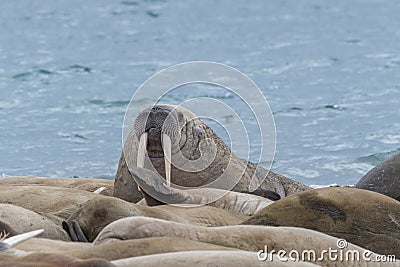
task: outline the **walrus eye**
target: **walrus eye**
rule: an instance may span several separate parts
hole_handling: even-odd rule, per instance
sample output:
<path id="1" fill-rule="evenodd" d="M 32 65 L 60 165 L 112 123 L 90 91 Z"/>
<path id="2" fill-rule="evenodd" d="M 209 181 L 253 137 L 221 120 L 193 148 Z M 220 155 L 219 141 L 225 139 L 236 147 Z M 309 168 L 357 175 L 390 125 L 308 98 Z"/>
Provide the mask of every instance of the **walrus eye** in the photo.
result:
<path id="1" fill-rule="evenodd" d="M 195 134 L 200 138 L 202 138 L 204 135 L 204 130 L 198 125 L 196 125 L 194 129 Z"/>
<path id="2" fill-rule="evenodd" d="M 182 113 L 180 112 L 178 112 L 178 119 L 179 121 L 183 121 L 184 117 Z"/>

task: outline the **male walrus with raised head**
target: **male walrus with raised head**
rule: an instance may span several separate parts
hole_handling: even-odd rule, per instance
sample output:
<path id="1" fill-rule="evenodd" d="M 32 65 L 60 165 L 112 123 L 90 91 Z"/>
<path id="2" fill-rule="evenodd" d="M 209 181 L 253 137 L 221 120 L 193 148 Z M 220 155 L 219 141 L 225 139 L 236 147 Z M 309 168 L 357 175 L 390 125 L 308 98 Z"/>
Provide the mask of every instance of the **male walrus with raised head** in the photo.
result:
<path id="1" fill-rule="evenodd" d="M 309 187 L 267 170 L 260 166 L 237 157 L 214 131 L 189 110 L 180 106 L 166 105 L 157 105 L 146 108 L 139 113 L 125 142 L 115 179 L 113 196 L 132 202 L 138 202 L 143 197 L 128 168 L 139 167 L 145 167 L 157 172 L 166 180 L 166 184 L 172 183 L 176 186 L 197 187 L 208 185 L 212 187 L 236 191 L 254 191 L 254 186 L 271 193 L 274 199 L 281 198 L 291 194 L 309 189 Z M 234 185 L 232 190 L 229 185 Z M 218 179 L 221 175 L 224 179 Z"/>

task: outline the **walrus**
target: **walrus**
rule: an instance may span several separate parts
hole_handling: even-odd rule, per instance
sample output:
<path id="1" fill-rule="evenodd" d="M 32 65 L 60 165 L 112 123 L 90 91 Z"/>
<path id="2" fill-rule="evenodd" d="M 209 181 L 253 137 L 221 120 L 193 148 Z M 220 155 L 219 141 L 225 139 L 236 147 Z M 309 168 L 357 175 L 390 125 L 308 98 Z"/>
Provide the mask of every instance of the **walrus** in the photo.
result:
<path id="1" fill-rule="evenodd" d="M 60 254 L 42 253 L 34 253 L 25 256 L 5 255 L 1 255 L 0 260 L 0 266 L 25 267 L 63 267 L 67 266 L 70 267 L 115 267 L 117 266 L 108 261 L 101 259 L 91 259 L 83 260 Z"/>
<path id="2" fill-rule="evenodd" d="M 0 219 L 1 223 L 8 225 L 12 225 L 12 232 L 17 234 L 21 234 L 30 231 L 38 229 L 43 229 L 45 230 L 42 236 L 48 238 L 69 241 L 70 239 L 66 232 L 63 231 L 63 229 L 45 216 L 39 214 L 21 207 L 9 204 L 0 204 Z"/>
<path id="3" fill-rule="evenodd" d="M 113 196 L 135 203 L 142 199 L 142 195 L 129 170 L 134 167 L 145 167 L 158 173 L 164 178 L 167 185 L 171 184 L 175 187 L 211 187 L 236 191 L 253 191 L 258 188 L 274 192 L 282 198 L 293 193 L 310 189 L 309 187 L 267 170 L 256 164 L 238 158 L 214 131 L 189 110 L 182 107 L 164 104 L 151 106 L 139 113 L 130 132 L 125 141 L 118 168 L 115 178 Z"/>
<path id="4" fill-rule="evenodd" d="M 194 241 L 207 243 L 227 247 L 237 248 L 243 250 L 254 252 L 264 249 L 267 244 L 269 251 L 274 250 L 276 251 L 283 250 L 288 252 L 294 250 L 301 252 L 307 250 L 314 250 L 317 257 L 311 257 L 304 260 L 314 262 L 320 265 L 325 266 L 348 266 L 348 262 L 344 261 L 333 261 L 329 259 L 328 253 L 321 252 L 330 248 L 337 249 L 338 238 L 333 237 L 313 230 L 293 227 L 280 227 L 264 226 L 246 225 L 215 227 L 208 227 L 196 226 L 157 219 L 145 217 L 128 217 L 116 221 L 105 227 L 93 243 L 95 246 L 108 243 L 112 244 L 120 242 L 122 240 L 137 239 L 141 239 L 153 237 L 176 237 L 189 239 Z M 346 249 L 356 251 L 361 255 L 368 252 L 363 248 L 348 242 Z M 360 265 L 366 265 L 366 259 L 360 258 Z M 372 252 L 368 256 L 372 259 L 378 255 Z M 398 263 L 393 263 L 387 266 L 398 266 Z"/>
<path id="5" fill-rule="evenodd" d="M 178 222 L 194 225 L 209 226 L 222 226 L 239 224 L 250 217 L 209 206 L 185 207 L 166 205 L 150 207 L 128 202 L 121 199 L 110 197 L 99 197 L 90 200 L 86 203 L 63 223 L 65 229 L 70 235 L 72 241 L 92 242 L 97 236 L 102 229 L 112 222 L 122 218 L 134 216 L 144 216 L 163 219 Z"/>
<path id="6" fill-rule="evenodd" d="M 256 266 L 296 266 L 296 263 L 300 266 L 317 266 L 310 263 L 303 262 L 282 262 L 274 255 L 269 255 L 270 258 L 265 262 L 258 260 L 257 253 L 238 250 L 238 249 L 226 247 L 179 238 L 173 237 L 155 237 L 143 239 L 128 240 L 94 246 L 89 245 L 81 247 L 83 243 L 57 241 L 53 240 L 48 240 L 40 238 L 27 240 L 16 247 L 26 251 L 25 257 L 3 257 L 0 261 L 13 266 L 30 261 L 36 264 L 33 266 L 48 266 L 44 264 L 57 264 L 52 266 L 58 266 L 64 264 L 72 264 L 70 266 L 111 266 L 98 264 L 106 264 L 105 260 L 111 261 L 117 267 L 130 266 L 215 266 Z M 103 260 L 94 260 L 99 258 Z M 189 253 L 181 253 L 185 251 Z M 30 256 L 26 256 L 29 252 Z"/>
<path id="7" fill-rule="evenodd" d="M 209 250 L 220 251 L 237 251 L 239 249 L 209 244 L 176 237 L 153 237 L 155 238 L 136 239 L 126 240 L 107 244 L 103 244 L 95 246 L 89 243 L 60 241 L 40 238 L 33 238 L 18 245 L 14 248 L 28 252 L 41 252 L 62 254 L 81 259 L 100 258 L 111 261 L 120 259 L 140 256 L 173 252 L 193 250 L 200 250 L 205 251 Z"/>
<path id="8" fill-rule="evenodd" d="M 29 267 L 61 267 L 65 266 L 76 267 L 111 267 L 116 266 L 111 263 L 102 259 L 94 259 L 92 258 L 84 260 L 61 254 L 47 253 L 34 253 L 14 248 L 15 246 L 43 233 L 44 229 L 40 229 L 21 234 L 11 237 L 0 239 L 0 266 Z"/>
<path id="9" fill-rule="evenodd" d="M 383 194 L 393 198 L 400 201 L 400 151 L 387 159 L 377 166 L 372 169 L 360 179 L 360 180 L 356 185 L 357 188 L 369 190 Z"/>
<path id="10" fill-rule="evenodd" d="M 239 251 L 216 251 L 210 250 L 208 251 L 188 251 L 169 253 L 160 254 L 130 258 L 113 261 L 113 264 L 119 267 L 129 267 L 133 266 L 150 267 L 156 266 L 163 267 L 167 267 L 171 266 L 178 267 L 185 267 L 189 266 L 194 267 L 212 266 L 225 267 L 240 267 L 244 266 L 259 267 L 267 266 L 272 267 L 305 266 L 304 267 L 320 266 L 308 262 L 300 261 L 280 261 L 276 255 L 272 254 L 269 255 L 270 260 L 266 261 L 260 261 L 257 257 L 257 252 Z"/>
<path id="11" fill-rule="evenodd" d="M 96 194 L 83 190 L 69 188 L 49 186 L 39 185 L 0 185 L 0 203 L 4 203 L 16 205 L 35 212 L 44 215 L 58 225 L 61 225 L 62 221 L 68 219 L 74 212 L 80 208 L 82 204 L 91 199 L 97 197 L 102 197 Z"/>
<path id="12" fill-rule="evenodd" d="M 31 176 L 12 176 L 0 179 L 0 186 L 11 186 L 9 185 L 18 186 L 49 186 L 56 187 L 71 188 L 93 192 L 102 187 L 106 188 L 100 193 L 103 195 L 111 196 L 113 191 L 113 185 L 114 181 L 110 180 L 95 178 L 51 178 Z"/>
<path id="13" fill-rule="evenodd" d="M 93 247 L 91 243 L 76 242 L 57 240 L 39 237 L 35 237 L 14 246 L 14 248 L 23 251 L 28 252 L 41 252 L 50 253 L 63 254 L 73 256 L 75 255 L 70 255 L 69 251 L 83 251 L 86 249 Z M 93 258 L 91 257 L 85 257 L 88 258 Z M 79 258 L 81 257 L 76 257 Z"/>
<path id="14" fill-rule="evenodd" d="M 287 197 L 272 204 L 257 213 L 241 224 L 248 225 L 285 226 L 306 228 L 322 232 L 338 238 L 343 238 L 352 243 L 363 247 L 377 253 L 388 255 L 395 255 L 400 259 L 400 202 L 381 194 L 361 189 L 342 187 L 332 187 L 328 188 L 315 189 Z"/>

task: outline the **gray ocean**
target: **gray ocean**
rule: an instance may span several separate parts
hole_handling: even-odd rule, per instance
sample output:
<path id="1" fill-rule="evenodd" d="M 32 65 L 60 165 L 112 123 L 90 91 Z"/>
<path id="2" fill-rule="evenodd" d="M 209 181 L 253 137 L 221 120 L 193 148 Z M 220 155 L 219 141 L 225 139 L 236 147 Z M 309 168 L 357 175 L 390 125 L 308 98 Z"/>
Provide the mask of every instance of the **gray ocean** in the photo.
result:
<path id="1" fill-rule="evenodd" d="M 112 1 L 96 0 L 1 0 L 0 8 L 0 176 L 31 175 L 58 177 L 99 177 L 112 179 L 116 171 L 122 145 L 122 127 L 125 111 L 134 92 L 145 80 L 158 71 L 178 63 L 199 60 L 220 62 L 238 69 L 255 81 L 267 98 L 275 119 L 277 133 L 276 154 L 271 170 L 310 185 L 353 184 L 371 168 L 400 149 L 400 1 L 388 0 L 318 1 L 314 0 L 278 1 L 228 1 L 206 0 L 201 1 L 139 0 Z M 200 89 L 197 94 L 222 99 L 231 97 L 222 90 L 213 92 Z M 192 96 L 186 92 L 178 92 L 173 99 L 178 103 Z"/>

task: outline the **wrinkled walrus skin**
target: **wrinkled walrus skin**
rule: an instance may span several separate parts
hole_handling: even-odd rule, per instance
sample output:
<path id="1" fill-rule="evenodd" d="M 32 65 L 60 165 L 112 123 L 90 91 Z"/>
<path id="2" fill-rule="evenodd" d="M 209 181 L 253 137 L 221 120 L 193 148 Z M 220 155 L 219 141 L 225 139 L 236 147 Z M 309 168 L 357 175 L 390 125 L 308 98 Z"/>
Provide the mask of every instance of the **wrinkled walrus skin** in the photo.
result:
<path id="1" fill-rule="evenodd" d="M 222 175 L 233 178 L 242 173 L 232 191 L 247 191 L 259 183 L 261 189 L 276 192 L 281 198 L 294 193 L 310 189 L 309 187 L 267 170 L 258 165 L 238 158 L 221 139 L 216 135 L 212 129 L 190 111 L 182 107 L 169 105 L 157 105 L 143 110 L 137 117 L 124 145 L 115 179 L 113 196 L 135 203 L 140 201 L 143 197 L 130 173 L 129 168 L 137 167 L 145 167 L 157 172 L 164 178 L 170 175 L 171 182 L 179 186 L 198 187 L 214 182 Z M 187 171 L 174 167 L 174 160 L 180 152 L 186 158 L 194 162 L 202 157 L 207 157 L 215 152 L 215 157 L 209 166 L 200 171 Z M 171 154 L 172 165 L 165 162 L 165 153 Z M 147 155 L 143 160 L 143 166 L 137 166 L 138 158 L 140 159 Z M 212 141 L 216 146 L 216 151 L 213 150 Z M 228 169 L 229 160 L 231 163 Z M 224 188 L 224 184 L 219 184 Z"/>

